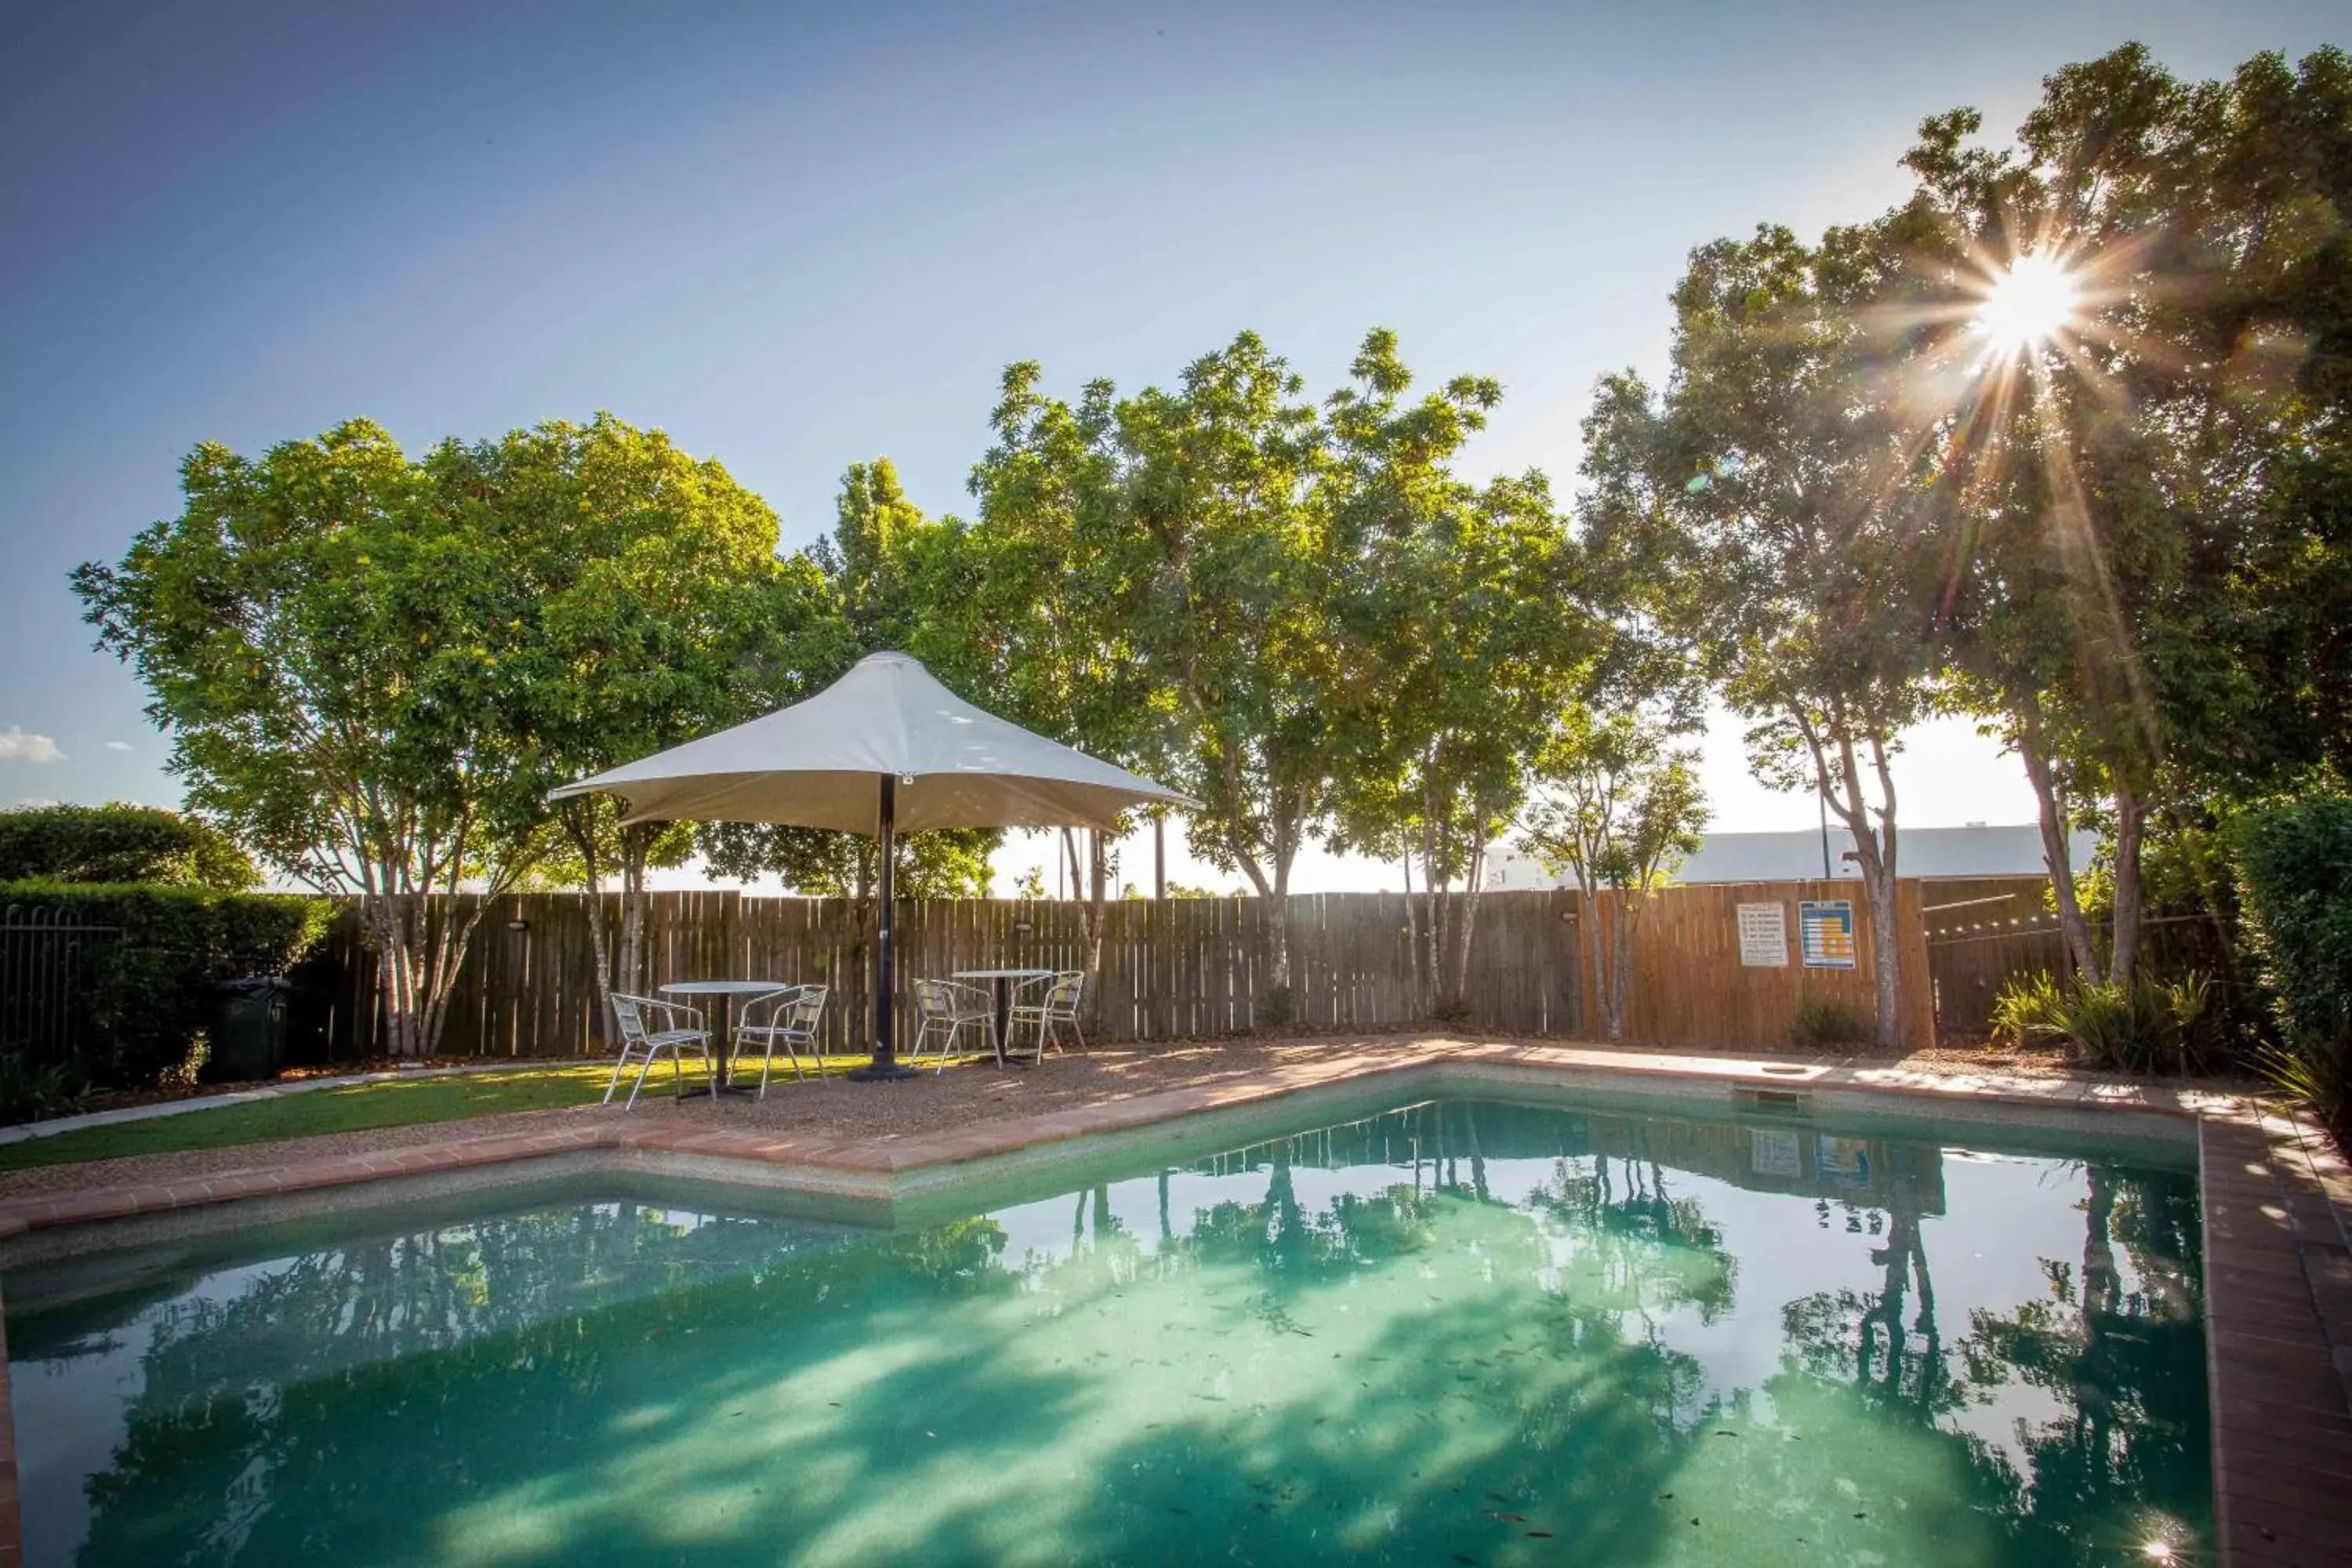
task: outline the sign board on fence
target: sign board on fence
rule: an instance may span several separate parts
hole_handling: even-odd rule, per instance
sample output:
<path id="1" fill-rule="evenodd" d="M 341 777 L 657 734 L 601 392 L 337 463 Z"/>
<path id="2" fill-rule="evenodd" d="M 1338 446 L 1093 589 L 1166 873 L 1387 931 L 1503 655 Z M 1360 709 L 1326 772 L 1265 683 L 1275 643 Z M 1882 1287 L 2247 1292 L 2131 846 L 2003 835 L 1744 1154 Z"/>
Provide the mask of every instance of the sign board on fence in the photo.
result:
<path id="1" fill-rule="evenodd" d="M 1736 910 L 1742 966 L 1786 967 L 1787 960 L 1785 906 L 1779 902 L 1739 904 Z"/>
<path id="2" fill-rule="evenodd" d="M 1800 931 L 1803 966 L 1815 968 L 1855 969 L 1858 956 L 1852 900 L 1804 900 L 1800 903 Z"/>

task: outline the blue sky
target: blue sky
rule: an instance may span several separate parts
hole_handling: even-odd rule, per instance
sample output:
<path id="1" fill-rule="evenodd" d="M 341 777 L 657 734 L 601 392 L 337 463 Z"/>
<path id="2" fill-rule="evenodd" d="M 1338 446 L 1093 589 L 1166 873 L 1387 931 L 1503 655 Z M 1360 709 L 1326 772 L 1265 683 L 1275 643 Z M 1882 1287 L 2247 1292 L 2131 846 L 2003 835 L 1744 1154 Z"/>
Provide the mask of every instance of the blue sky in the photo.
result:
<path id="1" fill-rule="evenodd" d="M 66 5 L 20 8 L 0 68 L 0 799 L 178 800 L 135 680 L 90 647 L 64 574 L 177 510 L 176 462 L 199 439 L 250 451 L 364 414 L 413 446 L 608 408 L 722 460 L 780 510 L 788 548 L 823 529 L 845 464 L 887 453 L 928 510 L 959 510 L 1002 365 L 1036 357 L 1062 389 L 1098 374 L 1140 386 L 1249 326 L 1327 390 L 1369 325 L 1392 325 L 1424 378 L 1468 371 L 1500 376 L 1507 398 L 1471 458 L 1478 472 L 1541 466 L 1566 489 L 1591 383 L 1614 366 L 1663 367 L 1669 291 L 1689 247 L 1769 219 L 1808 229 L 1874 213 L 1905 189 L 1895 161 L 1922 116 L 1969 102 L 2005 134 L 2053 67 L 2141 37 L 2179 74 L 2219 75 L 2252 52 L 2343 39 L 2341 12 L 2322 4 L 2076 5 L 1230 6 Z M 2024 820 L 2031 805 L 2012 767 L 1955 722 L 1915 737 L 1903 782 L 1911 821 Z M 1814 808 L 1747 782 L 1733 729 L 1711 736 L 1707 773 L 1724 827 L 1805 826 Z M 1307 886 L 1368 885 L 1341 867 L 1309 865 Z"/>

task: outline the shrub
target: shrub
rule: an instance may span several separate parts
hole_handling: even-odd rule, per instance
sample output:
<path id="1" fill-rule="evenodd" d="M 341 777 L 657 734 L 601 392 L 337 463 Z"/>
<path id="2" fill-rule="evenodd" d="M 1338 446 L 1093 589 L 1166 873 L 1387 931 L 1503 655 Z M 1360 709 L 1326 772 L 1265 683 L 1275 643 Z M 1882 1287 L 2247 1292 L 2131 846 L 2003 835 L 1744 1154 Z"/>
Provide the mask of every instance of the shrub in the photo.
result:
<path id="1" fill-rule="evenodd" d="M 2237 825 L 2239 864 L 2250 944 L 2273 1001 L 2282 1044 L 2265 1058 L 2273 1079 L 2343 1133 L 2352 1125 L 2352 797 L 2325 796 L 2249 812 Z"/>
<path id="2" fill-rule="evenodd" d="M 72 1066 L 59 1061 L 38 1066 L 23 1051 L 0 1048 L 0 1124 L 11 1124 L 71 1113 L 79 1104 L 85 1089 Z"/>
<path id="3" fill-rule="evenodd" d="M 115 804 L 97 806 L 65 805 L 0 811 L 0 883 L 41 880 L 78 884 L 159 884 L 238 891 L 253 887 L 259 879 L 254 863 L 234 841 L 205 822 L 165 809 Z"/>
<path id="4" fill-rule="evenodd" d="M 215 1005 L 215 986 L 224 980 L 254 973 L 283 974 L 323 936 L 334 906 L 325 899 L 296 895 L 236 893 L 165 886 L 80 886 L 22 883 L 0 888 L 0 904 L 24 913 L 46 910 L 119 931 L 82 976 L 73 1005 L 86 1010 L 89 1027 L 69 1060 L 26 1062 L 27 1071 L 62 1066 L 69 1076 L 107 1087 L 142 1087 L 194 1075 L 207 1047 L 205 1033 Z"/>
<path id="5" fill-rule="evenodd" d="M 2068 999 L 2051 973 L 2045 971 L 2011 977 L 1997 993 L 1990 1012 L 1990 1027 L 1992 1037 L 2021 1047 L 2041 1040 L 2063 1039 L 2066 1032 L 2065 1018 Z"/>
<path id="6" fill-rule="evenodd" d="M 1789 1033 L 1791 1045 L 1801 1047 L 1820 1047 L 1868 1043 L 1875 1037 L 1875 1025 L 1858 1009 L 1839 1000 L 1819 997 L 1801 998 Z"/>
<path id="7" fill-rule="evenodd" d="M 1432 1007 L 1432 1018 L 1437 1023 L 1450 1028 L 1466 1028 L 1474 1023 L 1476 1016 L 1475 1005 L 1465 996 L 1451 995 L 1435 1000 Z"/>
<path id="8" fill-rule="evenodd" d="M 1996 997 L 1991 1016 L 1993 1035 L 2021 1046 L 2040 1039 L 2062 1044 L 2075 1059 L 2095 1068 L 2157 1076 L 2210 1069 L 2226 1058 L 2230 1030 L 2214 986 L 2201 972 L 2190 971 L 2169 982 L 2144 974 L 2128 986 L 2087 981 L 2069 994 L 2046 973 L 2012 978 Z"/>

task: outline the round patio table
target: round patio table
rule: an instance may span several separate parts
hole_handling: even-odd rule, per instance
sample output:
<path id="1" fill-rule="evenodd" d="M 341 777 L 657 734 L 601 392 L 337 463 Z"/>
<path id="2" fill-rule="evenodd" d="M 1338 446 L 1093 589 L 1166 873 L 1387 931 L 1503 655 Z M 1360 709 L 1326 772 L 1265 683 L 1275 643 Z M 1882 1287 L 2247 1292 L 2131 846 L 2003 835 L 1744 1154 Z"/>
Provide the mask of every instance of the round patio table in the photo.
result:
<path id="1" fill-rule="evenodd" d="M 732 1083 L 729 1065 L 731 1055 L 731 1008 L 733 998 L 762 995 L 801 988 L 796 983 L 746 979 L 676 982 L 656 987 L 663 995 L 718 997 L 720 1027 L 714 1036 L 716 1049 L 712 1086 L 713 1094 L 751 1095 L 755 1089 Z M 688 1092 L 681 1089 L 677 1098 L 685 1099 Z"/>
<path id="2" fill-rule="evenodd" d="M 1002 968 L 955 972 L 950 976 L 957 980 L 988 980 L 993 982 L 995 1042 L 1000 1066 L 1010 1060 L 1005 1049 L 1008 1030 L 1012 986 L 1015 982 L 1051 978 L 1057 972 L 1048 969 L 1026 968 Z M 1042 1042 L 1036 1057 L 1042 1060 Z"/>

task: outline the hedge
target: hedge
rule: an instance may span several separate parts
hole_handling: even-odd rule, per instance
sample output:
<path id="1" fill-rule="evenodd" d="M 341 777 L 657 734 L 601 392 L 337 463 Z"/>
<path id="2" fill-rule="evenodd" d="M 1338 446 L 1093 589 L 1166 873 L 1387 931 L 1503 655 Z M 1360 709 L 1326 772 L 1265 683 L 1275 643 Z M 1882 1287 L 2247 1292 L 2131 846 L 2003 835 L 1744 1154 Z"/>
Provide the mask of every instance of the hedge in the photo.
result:
<path id="1" fill-rule="evenodd" d="M 77 923 L 115 928 L 121 934 L 95 951 L 99 960 L 83 973 L 74 1005 L 87 1009 L 87 1023 L 60 1064 L 53 1052 L 35 1067 L 62 1066 L 94 1087 L 142 1087 L 192 1075 L 203 1063 L 218 982 L 251 974 L 282 975 L 320 942 L 335 908 L 327 899 L 299 895 L 245 893 L 151 884 L 105 885 L 19 882 L 0 885 L 0 905 L 18 917 L 51 910 Z M 0 1047 L 23 1060 L 29 1042 L 0 1041 Z"/>
<path id="2" fill-rule="evenodd" d="M 2281 1029 L 2303 1082 L 2297 1084 L 2340 1129 L 2352 1130 L 2352 798 L 2325 795 L 2250 812 L 2236 827 L 2240 868 L 2251 942 L 2275 1004 Z"/>
<path id="3" fill-rule="evenodd" d="M 254 862 L 232 839 L 203 820 L 163 808 L 115 804 L 101 805 L 64 805 L 0 810 L 0 884 L 37 881 L 104 885 L 163 884 L 238 891 L 252 888 L 259 879 Z"/>

